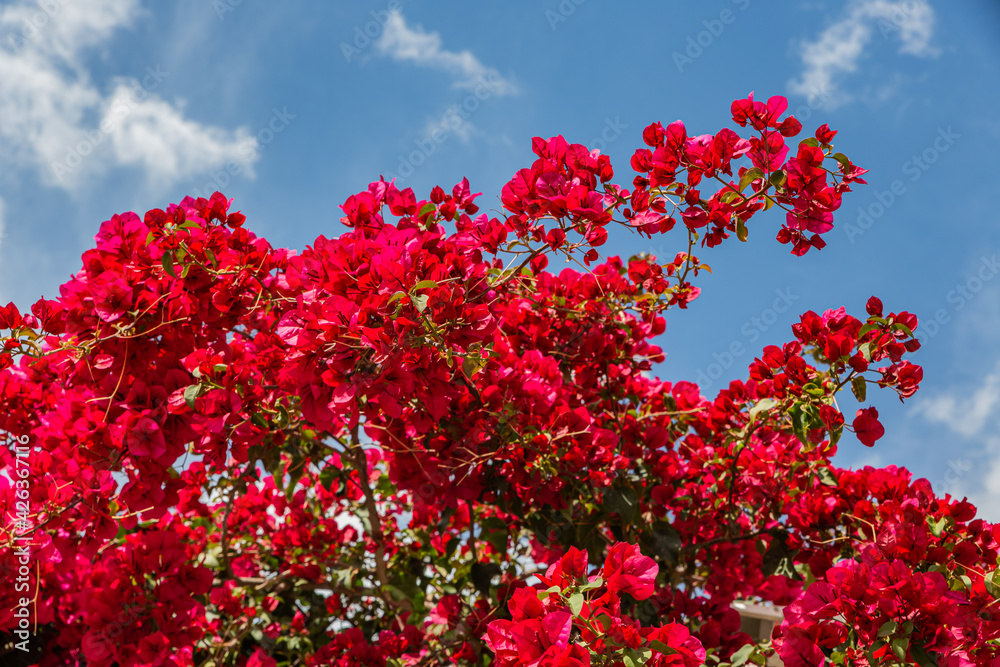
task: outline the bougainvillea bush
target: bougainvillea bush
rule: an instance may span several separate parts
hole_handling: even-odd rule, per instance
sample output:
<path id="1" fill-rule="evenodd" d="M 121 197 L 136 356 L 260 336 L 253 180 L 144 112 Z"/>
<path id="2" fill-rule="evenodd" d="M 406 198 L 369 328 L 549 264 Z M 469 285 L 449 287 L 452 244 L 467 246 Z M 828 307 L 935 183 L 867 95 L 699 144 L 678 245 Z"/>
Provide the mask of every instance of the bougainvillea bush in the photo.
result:
<path id="1" fill-rule="evenodd" d="M 886 308 L 879 300 L 800 316 L 784 345 L 763 348 L 744 376 L 707 398 L 693 382 L 655 379 L 667 310 L 685 309 L 698 297 L 712 247 L 773 234 L 797 256 L 822 247 L 842 198 L 866 173 L 831 146 L 836 133 L 825 125 L 795 144 L 803 129 L 779 96 L 762 103 L 751 96 L 731 104 L 735 129 L 691 136 L 682 122 L 648 125 L 631 160 L 632 180 L 617 178 L 608 157 L 558 137 L 532 140 L 535 161 L 503 186 L 501 212 L 481 212 L 467 181 L 423 199 L 382 179 L 345 201 L 341 226 L 300 252 L 276 248 L 250 231 L 222 194 L 107 220 L 58 298 L 1 310 L 0 428 L 6 435 L 0 488 L 3 663 L 56 665 L 369 666 L 496 665 L 500 667 L 761 665 L 773 655 L 788 665 L 999 665 L 996 557 L 1000 529 L 977 518 L 970 503 L 935 496 L 929 484 L 898 467 L 845 470 L 830 463 L 838 447 L 872 446 L 884 433 L 874 406 L 843 415 L 836 394 L 850 390 L 864 406 L 880 387 L 906 399 L 916 391 L 923 371 L 906 358 L 917 349 L 915 315 Z M 613 226 L 677 244 L 674 256 L 602 257 L 601 246 Z M 735 599 L 784 607 L 784 621 L 765 642 L 741 632 Z"/>

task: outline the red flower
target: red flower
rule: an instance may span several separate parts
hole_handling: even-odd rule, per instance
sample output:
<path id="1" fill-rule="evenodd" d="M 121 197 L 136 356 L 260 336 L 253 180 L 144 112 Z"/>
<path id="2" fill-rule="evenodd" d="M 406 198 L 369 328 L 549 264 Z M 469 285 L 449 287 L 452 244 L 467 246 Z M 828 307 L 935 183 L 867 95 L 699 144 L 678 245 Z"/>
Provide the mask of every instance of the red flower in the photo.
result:
<path id="1" fill-rule="evenodd" d="M 523 587 L 516 590 L 507 604 L 513 620 L 516 622 L 537 618 L 545 614 L 545 610 L 536 590 L 530 587 Z M 449 596 L 458 600 L 457 596 Z"/>
<path id="2" fill-rule="evenodd" d="M 558 611 L 548 614 L 544 617 L 515 622 L 501 620 L 495 621 L 488 626 L 484 642 L 495 653 L 498 665 L 518 665 L 533 666 L 550 647 L 563 647 L 567 646 L 572 626 L 572 616 L 568 612 Z"/>
<path id="3" fill-rule="evenodd" d="M 835 431 L 844 425 L 844 418 L 840 411 L 830 405 L 823 405 L 820 409 L 820 418 L 829 431 Z"/>
<path id="4" fill-rule="evenodd" d="M 821 145 L 830 145 L 837 132 L 829 128 L 828 124 L 825 123 L 818 127 L 815 133 L 815 137 L 819 141 Z"/>
<path id="5" fill-rule="evenodd" d="M 276 667 L 277 661 L 263 652 L 260 648 L 257 648 L 247 663 L 247 667 Z"/>
<path id="6" fill-rule="evenodd" d="M 641 554 L 637 545 L 620 542 L 613 545 L 609 550 L 602 572 L 603 577 L 609 594 L 627 593 L 637 600 L 643 600 L 653 595 L 655 581 L 658 571 L 658 566 L 654 560 Z"/>
<path id="7" fill-rule="evenodd" d="M 11 330 L 19 328 L 23 322 L 22 317 L 16 305 L 12 302 L 0 308 L 0 330 L 6 329 Z"/>
<path id="8" fill-rule="evenodd" d="M 692 636 L 687 628 L 677 623 L 669 623 L 648 633 L 645 637 L 648 642 L 656 640 L 672 649 L 672 653 L 666 654 L 654 649 L 653 658 L 647 663 L 653 667 L 698 667 L 704 664 L 706 656 L 706 650 L 698 639 Z"/>
<path id="9" fill-rule="evenodd" d="M 859 409 L 853 423 L 853 427 L 859 440 L 866 446 L 872 447 L 876 441 L 884 435 L 884 428 L 878 420 L 878 412 L 876 408 L 870 407 L 871 408 Z"/>

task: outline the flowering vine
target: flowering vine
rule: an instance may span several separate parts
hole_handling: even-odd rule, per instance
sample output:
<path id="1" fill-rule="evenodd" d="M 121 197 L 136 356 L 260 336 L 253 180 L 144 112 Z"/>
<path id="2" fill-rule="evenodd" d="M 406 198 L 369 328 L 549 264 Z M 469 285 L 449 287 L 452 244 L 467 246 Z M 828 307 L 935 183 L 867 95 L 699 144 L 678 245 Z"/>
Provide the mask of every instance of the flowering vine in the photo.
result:
<path id="1" fill-rule="evenodd" d="M 836 133 L 825 125 L 792 146 L 802 127 L 779 96 L 762 103 L 749 96 L 731 105 L 736 129 L 691 136 L 682 122 L 648 125 L 631 160 L 634 179 L 618 183 L 609 158 L 559 137 L 533 139 L 534 163 L 516 173 L 502 190 L 503 214 L 482 213 L 467 180 L 424 198 L 381 179 L 343 203 L 345 232 L 298 251 L 272 248 L 220 194 L 106 221 L 58 298 L 0 308 L 0 430 L 33 448 L 25 477 L 0 477 L 0 563 L 16 569 L 21 537 L 31 536 L 33 648 L 41 665 L 424 666 L 452 664 L 681 666 L 761 664 L 775 653 L 788 665 L 993 665 L 999 662 L 996 572 L 999 532 L 964 501 L 941 497 L 902 468 L 843 470 L 830 463 L 846 430 L 870 447 L 885 433 L 867 389 L 888 388 L 904 400 L 917 391 L 923 371 L 911 362 L 918 317 L 870 298 L 859 318 L 842 308 L 803 314 L 783 346 L 766 346 L 741 378 L 707 398 L 694 383 L 654 378 L 667 311 L 696 301 L 710 267 L 698 256 L 727 241 L 747 242 L 756 214 L 777 207 L 785 212 L 775 238 L 798 256 L 823 247 L 842 198 L 866 173 L 831 146 Z M 679 240 L 675 257 L 601 257 L 611 227 Z M 785 621 L 765 642 L 741 632 L 734 600 L 785 606 Z M 20 591 L 1 591 L 0 632 L 16 638 Z M 838 408 L 837 393 L 849 389 L 864 406 L 851 418 Z M 16 468 L 14 446 L 0 449 L 0 465 Z"/>

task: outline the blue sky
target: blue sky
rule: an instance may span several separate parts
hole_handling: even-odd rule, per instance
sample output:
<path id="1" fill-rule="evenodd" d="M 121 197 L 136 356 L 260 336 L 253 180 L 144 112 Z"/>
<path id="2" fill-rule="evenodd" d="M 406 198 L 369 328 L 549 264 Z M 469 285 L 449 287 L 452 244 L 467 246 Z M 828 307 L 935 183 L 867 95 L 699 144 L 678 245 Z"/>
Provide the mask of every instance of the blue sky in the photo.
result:
<path id="1" fill-rule="evenodd" d="M 302 248 L 320 234 L 339 235 L 339 203 L 383 174 L 421 193 L 468 178 L 486 208 L 499 208 L 499 190 L 516 170 L 531 163 L 530 137 L 560 135 L 610 154 L 623 183 L 631 181 L 627 161 L 649 122 L 682 119 L 693 133 L 708 133 L 730 124 L 729 105 L 736 97 L 784 94 L 808 133 L 824 122 L 840 132 L 835 146 L 870 171 L 869 184 L 846 198 L 824 251 L 796 259 L 773 239 L 780 217 L 762 215 L 750 226 L 750 244 L 731 242 L 701 255 L 715 270 L 702 279 L 703 296 L 687 311 L 673 313 L 661 342 L 669 356 L 658 372 L 667 380 L 701 378 L 707 396 L 737 376 L 765 344 L 785 342 L 798 312 L 844 306 L 861 316 L 867 297 L 878 294 L 890 310 L 909 310 L 921 317 L 925 346 L 913 359 L 926 368 L 922 391 L 904 406 L 887 392 L 873 392 L 888 431 L 873 450 L 846 436 L 837 459 L 842 466 L 900 464 L 933 481 L 936 491 L 971 497 L 991 519 L 1000 520 L 1000 219 L 996 209 L 992 158 L 1000 149 L 1000 6 L 991 0 L 944 4 L 919 0 L 633 2 L 598 0 L 484 3 L 408 0 L 353 2 L 234 0 L 44 0 L 0 3 L 0 304 L 12 299 L 24 309 L 74 274 L 100 223 L 116 212 L 146 210 L 220 188 L 248 217 L 248 226 L 278 246 Z M 643 251 L 669 258 L 680 248 L 673 236 L 649 241 L 614 233 L 606 249 L 626 257 Z M 846 395 L 841 406 L 850 413 L 856 407 Z"/>

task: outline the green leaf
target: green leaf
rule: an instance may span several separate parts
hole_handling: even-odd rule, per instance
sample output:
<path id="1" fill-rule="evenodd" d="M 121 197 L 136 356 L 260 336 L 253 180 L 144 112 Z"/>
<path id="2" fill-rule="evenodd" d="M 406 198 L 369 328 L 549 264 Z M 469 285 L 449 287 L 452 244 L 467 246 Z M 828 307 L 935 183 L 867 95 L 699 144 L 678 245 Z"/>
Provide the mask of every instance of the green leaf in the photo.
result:
<path id="1" fill-rule="evenodd" d="M 579 591 L 584 592 L 595 589 L 601 587 L 604 583 L 602 577 L 598 576 L 595 579 L 584 584 L 579 587 Z"/>
<path id="2" fill-rule="evenodd" d="M 287 409 L 281 405 L 277 405 L 277 414 L 274 420 L 275 425 L 280 429 L 284 429 L 289 425 L 290 419 Z"/>
<path id="3" fill-rule="evenodd" d="M 334 481 L 340 477 L 340 469 L 332 465 L 326 465 L 319 474 L 319 480 L 322 486 L 328 491 L 330 490 Z"/>
<path id="4" fill-rule="evenodd" d="M 796 403 L 788 410 L 788 414 L 791 419 L 793 431 L 796 436 L 805 447 L 812 447 L 812 444 L 808 437 L 806 430 L 806 417 L 801 403 Z"/>
<path id="5" fill-rule="evenodd" d="M 799 146 L 806 145 L 814 147 L 819 147 L 819 140 L 814 137 L 810 137 L 800 142 Z"/>
<path id="6" fill-rule="evenodd" d="M 844 431 L 843 427 L 840 427 L 829 433 L 830 438 L 829 439 L 831 445 L 836 445 L 839 441 L 842 436 Z"/>
<path id="7" fill-rule="evenodd" d="M 898 624 L 894 621 L 889 620 L 882 624 L 878 631 L 877 636 L 880 638 L 888 637 L 896 633 L 898 629 Z"/>
<path id="8" fill-rule="evenodd" d="M 303 475 L 307 467 L 305 463 L 302 459 L 294 459 L 289 469 L 289 481 L 285 489 L 286 500 L 290 501 L 294 494 L 296 486 Z"/>
<path id="9" fill-rule="evenodd" d="M 862 338 L 870 331 L 879 328 L 879 324 L 872 322 L 868 322 L 859 330 L 858 339 Z"/>
<path id="10" fill-rule="evenodd" d="M 635 490 L 631 488 L 610 487 L 605 492 L 603 496 L 604 503 L 609 511 L 618 514 L 626 523 L 632 523 L 637 517 L 639 510 L 638 496 Z"/>
<path id="11" fill-rule="evenodd" d="M 839 482 L 833 473 L 829 468 L 824 466 L 817 469 L 819 479 L 822 484 L 833 487 L 839 487 Z"/>
<path id="12" fill-rule="evenodd" d="M 913 337 L 913 332 L 909 327 L 904 324 L 899 322 L 896 322 L 891 325 L 890 329 L 897 330 L 904 332 L 908 336 Z"/>
<path id="13" fill-rule="evenodd" d="M 817 397 L 825 395 L 825 391 L 822 386 L 821 386 L 815 382 L 808 382 L 803 388 L 807 393 L 813 396 Z"/>
<path id="14" fill-rule="evenodd" d="M 739 181 L 739 190 L 742 191 L 755 180 L 763 178 L 763 173 L 761 169 L 757 167 L 753 167 L 747 171 Z"/>
<path id="15" fill-rule="evenodd" d="M 168 275 L 175 278 L 177 277 L 174 268 L 174 255 L 173 251 L 165 251 L 161 258 L 161 264 Z"/>
<path id="16" fill-rule="evenodd" d="M 430 297 L 427 295 L 421 295 L 417 296 L 411 295 L 411 301 L 414 306 L 418 312 L 423 313 L 427 306 Z"/>
<path id="17" fill-rule="evenodd" d="M 782 535 L 777 535 L 772 540 L 763 556 L 762 563 L 762 571 L 765 577 L 776 574 L 792 578 L 800 578 L 794 567 L 793 557 L 798 550 L 789 550 Z"/>
<path id="18" fill-rule="evenodd" d="M 935 658 L 928 654 L 922 645 L 916 644 L 910 646 L 910 654 L 920 667 L 938 667 L 938 664 Z"/>
<path id="19" fill-rule="evenodd" d="M 355 510 L 355 514 L 361 522 L 364 533 L 368 535 L 371 535 L 373 531 L 371 520 L 368 512 L 365 507 L 357 507 Z"/>
<path id="20" fill-rule="evenodd" d="M 1000 582 L 998 582 L 998 578 L 1000 578 L 1000 569 L 987 574 L 984 578 L 984 584 L 988 593 L 995 598 L 1000 598 Z"/>
<path id="21" fill-rule="evenodd" d="M 770 183 L 776 187 L 782 187 L 787 180 L 787 178 L 784 172 L 779 170 L 771 173 L 768 179 Z"/>
<path id="22" fill-rule="evenodd" d="M 183 395 L 187 405 L 190 409 L 194 410 L 196 406 L 196 399 L 200 393 L 201 389 L 201 384 L 193 384 L 185 388 Z"/>
<path id="23" fill-rule="evenodd" d="M 935 521 L 931 517 L 927 517 L 927 524 L 932 534 L 936 537 L 941 537 L 944 530 L 948 522 L 948 517 L 943 517 Z"/>
<path id="24" fill-rule="evenodd" d="M 734 652 L 730 660 L 733 667 L 739 667 L 747 662 L 754 651 L 756 645 L 748 644 L 740 648 L 738 651 Z"/>
<path id="25" fill-rule="evenodd" d="M 735 200 L 741 199 L 741 194 L 731 189 L 727 189 L 720 197 L 720 200 L 725 203 L 730 203 Z"/>
<path id="26" fill-rule="evenodd" d="M 654 554 L 659 556 L 666 564 L 676 564 L 683 544 L 679 532 L 668 523 L 664 521 L 658 521 L 653 524 L 652 529 L 645 540 Z"/>
<path id="27" fill-rule="evenodd" d="M 742 242 L 746 242 L 748 238 L 748 230 L 746 226 L 745 222 L 741 217 L 737 217 L 737 224 L 736 228 L 737 238 Z"/>
<path id="28" fill-rule="evenodd" d="M 205 247 L 205 253 L 207 258 L 211 264 L 213 268 L 217 268 L 218 262 L 215 252 L 211 248 Z"/>
<path id="29" fill-rule="evenodd" d="M 549 588 L 544 590 L 538 590 L 537 594 L 540 600 L 546 600 L 550 594 L 556 593 L 556 594 L 560 593 L 562 589 L 557 586 L 553 586 Z"/>
<path id="30" fill-rule="evenodd" d="M 431 213 L 436 211 L 436 206 L 431 202 L 427 202 L 418 212 L 418 217 L 422 218 Z"/>
<path id="31" fill-rule="evenodd" d="M 483 365 L 482 360 L 471 356 L 464 356 L 462 366 L 463 372 L 468 379 L 473 379 L 476 373 L 480 371 Z"/>
<path id="32" fill-rule="evenodd" d="M 626 648 L 623 652 L 623 661 L 626 667 L 642 667 L 651 655 L 651 651 L 647 650 Z"/>
<path id="33" fill-rule="evenodd" d="M 891 644 L 891 648 L 896 658 L 901 661 L 905 660 L 905 658 L 909 642 L 909 639 L 905 637 L 900 637 L 892 640 Z"/>
<path id="34" fill-rule="evenodd" d="M 839 152 L 832 155 L 831 157 L 839 162 L 845 169 L 850 167 L 850 161 L 848 157 L 842 153 Z"/>
<path id="35" fill-rule="evenodd" d="M 568 603 L 572 616 L 577 616 L 581 613 L 584 603 L 584 595 L 577 593 L 569 597 Z"/>
<path id="36" fill-rule="evenodd" d="M 498 575 L 502 572 L 500 566 L 495 563 L 483 563 L 477 562 L 472 565 L 471 572 L 471 577 L 473 584 L 480 593 L 485 597 L 489 597 L 493 577 Z"/>
<path id="37" fill-rule="evenodd" d="M 480 526 L 489 530 L 506 530 L 508 526 L 508 523 L 497 517 L 486 517 L 477 520 Z"/>
<path id="38" fill-rule="evenodd" d="M 505 527 L 500 529 L 492 529 L 485 532 L 483 538 L 493 546 L 498 553 L 506 553 L 508 542 L 508 532 Z"/>
<path id="39" fill-rule="evenodd" d="M 413 288 L 412 287 L 413 291 L 424 289 L 430 289 L 439 287 L 439 283 L 433 280 L 422 280 L 415 284 Z"/>
<path id="40" fill-rule="evenodd" d="M 866 399 L 866 382 L 864 378 L 858 375 L 857 377 L 853 378 L 851 384 L 853 394 L 858 401 L 863 403 Z"/>
<path id="41" fill-rule="evenodd" d="M 662 642 L 658 640 L 651 640 L 649 643 L 649 647 L 665 655 L 672 655 L 677 653 L 677 650 Z"/>
<path id="42" fill-rule="evenodd" d="M 777 405 L 777 400 L 770 398 L 766 398 L 761 400 L 749 410 L 750 423 L 754 423 L 757 414 L 763 411 L 769 410 Z"/>

